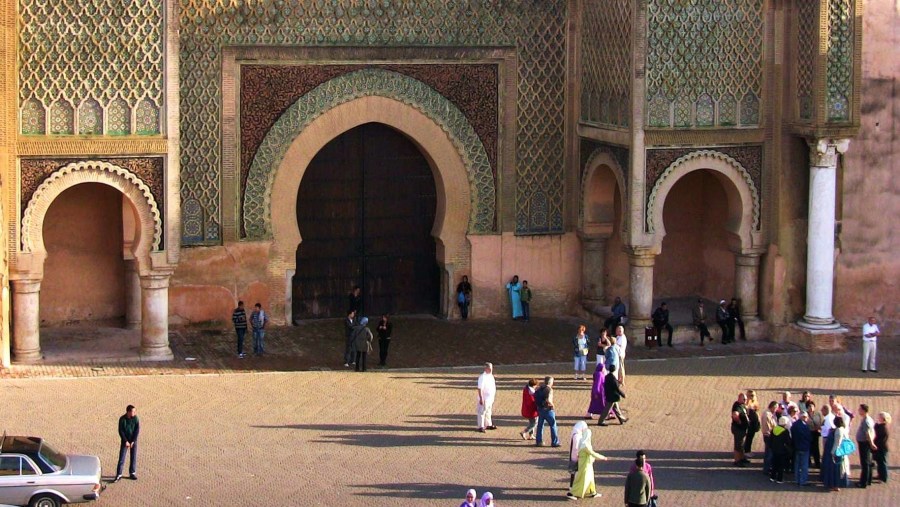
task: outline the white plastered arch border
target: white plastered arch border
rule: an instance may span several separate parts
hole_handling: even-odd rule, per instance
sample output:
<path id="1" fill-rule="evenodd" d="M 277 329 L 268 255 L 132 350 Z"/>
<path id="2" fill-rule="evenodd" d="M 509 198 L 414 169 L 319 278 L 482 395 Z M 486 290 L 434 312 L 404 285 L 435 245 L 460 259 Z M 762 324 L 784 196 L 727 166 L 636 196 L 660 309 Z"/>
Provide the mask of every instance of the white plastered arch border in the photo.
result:
<path id="1" fill-rule="evenodd" d="M 652 251 L 657 254 L 661 253 L 662 241 L 666 234 L 663 218 L 663 212 L 667 196 L 676 183 L 686 174 L 699 170 L 710 170 L 720 181 L 727 195 L 729 214 L 727 225 L 729 232 L 734 234 L 739 244 L 733 246 L 736 251 L 750 251 L 760 247 L 762 236 L 760 231 L 761 207 L 759 192 L 750 174 L 738 161 L 724 153 L 714 150 L 698 150 L 680 157 L 667 167 L 657 180 L 649 195 L 647 207 L 647 223 L 648 231 L 652 236 Z"/>
<path id="2" fill-rule="evenodd" d="M 620 228 L 623 233 L 626 231 L 626 225 L 627 215 L 625 208 L 625 200 L 627 196 L 627 189 L 623 170 L 619 163 L 608 151 L 598 148 L 592 152 L 585 165 L 582 173 L 579 218 L 579 227 L 583 232 L 585 224 L 585 213 L 589 196 L 587 191 L 590 187 L 589 184 L 599 168 L 605 165 L 610 169 L 616 180 L 622 201 L 621 220 Z"/>
<path id="3" fill-rule="evenodd" d="M 152 269 L 150 256 L 151 252 L 159 250 L 162 237 L 162 221 L 159 207 L 148 186 L 139 178 L 128 170 L 107 162 L 99 161 L 81 161 L 68 164 L 51 174 L 37 189 L 31 198 L 23 214 L 21 225 L 22 252 L 34 255 L 41 259 L 47 257 L 43 237 L 43 226 L 48 209 L 58 196 L 71 187 L 84 183 L 100 183 L 117 189 L 126 197 L 136 210 L 139 223 L 133 249 L 141 274 L 147 273 Z"/>

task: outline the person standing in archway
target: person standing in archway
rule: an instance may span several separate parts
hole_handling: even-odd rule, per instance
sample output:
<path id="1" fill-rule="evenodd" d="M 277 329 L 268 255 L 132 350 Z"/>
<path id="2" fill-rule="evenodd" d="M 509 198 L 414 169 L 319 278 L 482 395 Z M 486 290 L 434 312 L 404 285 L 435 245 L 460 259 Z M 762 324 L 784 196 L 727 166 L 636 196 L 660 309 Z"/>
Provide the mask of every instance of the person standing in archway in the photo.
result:
<path id="1" fill-rule="evenodd" d="M 354 312 L 358 318 L 362 313 L 362 298 L 361 289 L 358 285 L 353 287 L 352 291 L 348 294 L 348 312 Z"/>
<path id="2" fill-rule="evenodd" d="M 694 325 L 698 330 L 700 334 L 700 345 L 703 346 L 705 336 L 711 343 L 713 340 L 706 324 L 706 314 L 703 301 L 702 299 L 698 299 L 697 305 L 692 312 L 692 320 Z"/>
<path id="3" fill-rule="evenodd" d="M 381 319 L 377 327 L 377 332 L 379 339 L 379 360 L 380 358 L 379 366 L 386 367 L 386 361 L 391 340 L 393 325 L 389 320 L 388 314 L 384 314 Z"/>
<path id="4" fill-rule="evenodd" d="M 716 312 L 716 320 L 722 331 L 721 343 L 726 344 L 733 342 L 734 332 L 734 322 L 731 317 L 730 313 L 727 309 L 725 299 L 719 301 L 720 302 Z"/>
<path id="5" fill-rule="evenodd" d="M 472 287 L 466 275 L 463 275 L 461 280 L 457 286 L 456 290 L 457 296 L 457 303 L 460 310 L 461 320 L 467 320 L 468 316 L 469 307 L 471 303 L 472 295 Z"/>
<path id="6" fill-rule="evenodd" d="M 507 292 L 508 290 L 511 306 L 512 317 L 515 321 L 524 317 L 521 300 L 521 289 L 522 287 L 519 281 L 519 278 L 516 274 L 506 286 Z"/>
<path id="7" fill-rule="evenodd" d="M 368 317 L 362 317 L 359 323 L 355 328 L 353 334 L 353 338 L 355 349 L 355 356 L 356 360 L 355 371 L 360 372 L 366 372 L 366 362 L 367 354 L 372 351 L 371 343 L 375 337 L 367 327 L 368 321 Z"/>
<path id="8" fill-rule="evenodd" d="M 660 306 L 652 313 L 652 322 L 661 347 L 662 341 L 662 330 L 665 329 L 668 333 L 668 337 L 667 346 L 672 347 L 672 342 L 673 328 L 669 322 L 669 311 L 666 302 L 662 302 Z"/>
<path id="9" fill-rule="evenodd" d="M 741 316 L 741 309 L 739 300 L 736 298 L 732 298 L 728 307 L 728 310 L 733 322 L 732 326 L 736 324 L 742 341 L 746 341 L 746 332 L 744 322 Z M 732 338 L 734 338 L 734 329 L 732 329 Z"/>

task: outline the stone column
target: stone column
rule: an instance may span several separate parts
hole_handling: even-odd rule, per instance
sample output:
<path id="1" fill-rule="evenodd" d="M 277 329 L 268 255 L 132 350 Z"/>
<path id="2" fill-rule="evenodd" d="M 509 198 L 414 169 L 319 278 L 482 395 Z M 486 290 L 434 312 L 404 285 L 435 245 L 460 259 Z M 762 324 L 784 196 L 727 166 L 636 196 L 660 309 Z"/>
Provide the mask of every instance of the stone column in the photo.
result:
<path id="1" fill-rule="evenodd" d="M 837 140 L 820 139 L 810 142 L 810 167 L 806 289 L 806 313 L 798 324 L 809 329 L 836 329 L 841 327 L 832 314 L 833 302 L 835 214 L 836 202 L 836 172 L 838 157 L 849 148 L 849 139 Z"/>
<path id="2" fill-rule="evenodd" d="M 760 257 L 759 254 L 735 254 L 735 291 L 736 297 L 740 300 L 741 316 L 743 321 L 756 320 L 758 316 L 758 288 Z"/>
<path id="3" fill-rule="evenodd" d="M 629 253 L 630 277 L 630 305 L 628 309 L 628 333 L 632 338 L 633 342 L 643 336 L 644 328 L 650 324 L 652 311 L 653 295 L 653 276 L 655 257 L 649 250 L 641 249 L 634 249 Z"/>
<path id="4" fill-rule="evenodd" d="M 162 275 L 152 274 L 140 277 L 142 311 L 140 356 L 142 360 L 171 360 L 174 356 L 169 346 L 168 333 L 168 296 L 169 274 Z"/>
<path id="5" fill-rule="evenodd" d="M 138 271 L 137 261 L 133 259 L 127 259 L 125 262 L 125 285 L 126 329 L 139 329 L 141 325 L 141 317 L 142 295 L 139 272 Z"/>
<path id="6" fill-rule="evenodd" d="M 582 237 L 583 258 L 582 261 L 583 266 L 582 275 L 582 296 L 584 305 L 593 305 L 600 304 L 604 296 L 604 281 L 605 253 L 607 245 L 607 238 L 603 237 Z"/>
<path id="7" fill-rule="evenodd" d="M 39 330 L 40 326 L 39 301 L 41 279 L 11 279 L 13 293 L 12 298 L 13 358 L 19 363 L 33 363 L 42 360 Z"/>

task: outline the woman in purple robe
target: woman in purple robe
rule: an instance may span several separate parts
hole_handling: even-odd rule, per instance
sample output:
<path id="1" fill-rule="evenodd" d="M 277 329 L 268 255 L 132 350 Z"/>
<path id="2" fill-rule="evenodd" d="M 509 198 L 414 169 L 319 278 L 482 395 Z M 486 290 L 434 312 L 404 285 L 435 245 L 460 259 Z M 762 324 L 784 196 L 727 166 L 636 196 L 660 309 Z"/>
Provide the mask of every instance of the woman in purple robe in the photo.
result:
<path id="1" fill-rule="evenodd" d="M 593 414 L 603 414 L 605 406 L 604 380 L 606 375 L 605 362 L 602 354 L 598 356 L 598 360 L 593 377 L 593 382 L 591 392 L 591 399 L 590 404 L 587 410 L 586 419 L 590 419 Z"/>

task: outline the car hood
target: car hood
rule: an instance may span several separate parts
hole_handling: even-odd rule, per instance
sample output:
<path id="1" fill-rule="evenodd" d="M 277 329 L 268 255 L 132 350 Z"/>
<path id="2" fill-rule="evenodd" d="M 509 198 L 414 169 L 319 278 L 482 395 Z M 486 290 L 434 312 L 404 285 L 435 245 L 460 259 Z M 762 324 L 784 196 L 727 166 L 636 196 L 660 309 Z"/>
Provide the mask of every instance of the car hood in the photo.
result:
<path id="1" fill-rule="evenodd" d="M 67 467 L 69 474 L 83 476 L 95 476 L 99 479 L 101 475 L 101 466 L 99 458 L 95 456 L 85 455 L 67 455 L 68 461 L 68 467 Z"/>

